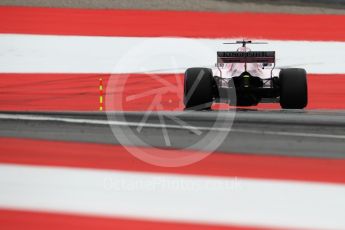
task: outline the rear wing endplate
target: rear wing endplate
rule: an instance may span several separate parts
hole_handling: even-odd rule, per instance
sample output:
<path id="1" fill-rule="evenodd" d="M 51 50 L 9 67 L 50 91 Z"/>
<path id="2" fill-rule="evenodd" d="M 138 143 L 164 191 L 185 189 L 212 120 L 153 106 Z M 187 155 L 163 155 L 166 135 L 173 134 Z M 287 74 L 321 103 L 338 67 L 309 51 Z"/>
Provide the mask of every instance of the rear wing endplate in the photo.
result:
<path id="1" fill-rule="evenodd" d="M 242 51 L 230 52 L 226 51 L 226 52 L 219 51 L 218 53 L 217 51 L 217 63 L 275 63 L 275 51 L 258 51 L 240 52 Z"/>

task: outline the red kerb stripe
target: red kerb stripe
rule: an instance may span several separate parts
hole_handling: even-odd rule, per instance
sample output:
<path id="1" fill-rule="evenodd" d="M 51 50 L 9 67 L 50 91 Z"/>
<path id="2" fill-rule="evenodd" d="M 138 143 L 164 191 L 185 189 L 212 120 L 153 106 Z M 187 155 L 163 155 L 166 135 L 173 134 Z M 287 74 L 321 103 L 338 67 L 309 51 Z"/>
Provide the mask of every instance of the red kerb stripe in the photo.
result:
<path id="1" fill-rule="evenodd" d="M 283 14 L 243 13 L 186 12 L 168 11 L 124 10 L 102 10 L 80 9 L 66 9 L 19 7 L 0 7 L 0 33 L 42 34 L 55 35 L 78 35 L 111 36 L 133 36 L 137 37 L 148 36 L 148 37 L 159 36 L 201 37 L 210 38 L 228 38 L 232 37 L 249 38 L 257 38 L 287 40 L 312 40 L 345 41 L 345 15 L 305 15 Z"/>
<path id="2" fill-rule="evenodd" d="M 87 143 L 80 143 L 36 140 L 24 139 L 0 138 L 0 163 L 7 163 L 50 166 L 62 166 L 83 168 L 106 169 L 160 173 L 165 173 L 199 175 L 215 176 L 275 179 L 326 182 L 345 183 L 345 159 L 327 159 L 294 157 L 285 157 L 265 155 L 255 155 L 228 153 L 214 153 L 197 163 L 188 166 L 175 168 L 167 168 L 150 165 L 137 159 L 128 152 L 123 146 Z M 191 151 L 181 150 L 179 154 L 202 154 L 195 151 Z M 145 149 L 150 151 L 150 147 Z"/>
<path id="3" fill-rule="evenodd" d="M 156 221 L 142 220 L 136 219 L 114 218 L 75 215 L 69 214 L 36 212 L 30 211 L 23 211 L 0 209 L 0 224 L 2 230 L 18 229 L 33 230 L 44 230 L 48 229 L 53 230 L 74 230 L 78 229 L 89 230 L 93 229 L 110 230 L 118 229 L 123 230 L 131 230 L 129 229 L 138 230 L 178 230 L 182 229 L 195 230 L 223 230 L 227 229 L 238 230 L 249 230 L 260 229 L 262 228 L 247 227 L 227 226 L 200 224 Z"/>
<path id="4" fill-rule="evenodd" d="M 149 75 L 141 74 L 133 74 L 123 83 L 117 85 L 116 89 L 108 89 L 107 84 L 110 74 L 0 74 L 0 78 L 2 82 L 0 89 L 0 100 L 1 106 L 0 110 L 18 110 L 23 111 L 27 110 L 64 111 L 95 111 L 99 110 L 99 78 L 102 77 L 103 81 L 103 93 L 105 101 L 109 97 L 118 97 L 121 93 L 124 100 L 127 96 L 138 95 L 156 89 L 163 87 L 162 83 L 151 79 Z M 309 101 L 307 109 L 345 109 L 345 91 L 343 90 L 345 83 L 345 75 L 321 75 L 309 74 L 308 79 Z M 184 74 L 155 74 L 175 86 L 177 90 L 172 90 L 162 95 L 162 102 L 163 110 L 182 110 L 183 106 L 181 96 L 183 93 L 183 85 L 178 86 L 177 79 L 182 80 Z M 146 111 L 149 107 L 155 95 L 152 95 L 138 99 L 124 102 L 118 110 Z M 256 108 L 280 109 L 279 104 L 260 104 Z M 229 107 L 223 104 L 218 104 L 213 108 L 221 108 L 228 109 Z M 116 74 L 112 77 L 119 78 L 126 76 L 120 74 Z"/>

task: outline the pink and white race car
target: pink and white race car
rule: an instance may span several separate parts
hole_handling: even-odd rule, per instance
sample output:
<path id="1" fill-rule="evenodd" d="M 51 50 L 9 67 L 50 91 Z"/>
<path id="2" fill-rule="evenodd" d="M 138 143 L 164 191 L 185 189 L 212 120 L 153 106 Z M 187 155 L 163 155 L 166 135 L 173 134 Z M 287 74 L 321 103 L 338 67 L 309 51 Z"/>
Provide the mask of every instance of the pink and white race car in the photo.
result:
<path id="1" fill-rule="evenodd" d="M 223 103 L 227 103 L 233 106 L 254 106 L 260 103 L 279 103 L 283 109 L 302 109 L 306 107 L 308 102 L 307 83 L 306 73 L 305 69 L 295 68 L 280 69 L 279 72 L 275 67 L 275 51 L 251 51 L 246 44 L 263 44 L 244 40 L 233 43 L 223 43 L 226 44 L 243 44 L 237 51 L 221 51 L 217 52 L 217 61 L 215 69 L 203 68 L 190 68 L 186 70 L 184 81 L 184 102 L 186 109 L 195 110 L 200 110 L 209 109 L 214 102 Z"/>

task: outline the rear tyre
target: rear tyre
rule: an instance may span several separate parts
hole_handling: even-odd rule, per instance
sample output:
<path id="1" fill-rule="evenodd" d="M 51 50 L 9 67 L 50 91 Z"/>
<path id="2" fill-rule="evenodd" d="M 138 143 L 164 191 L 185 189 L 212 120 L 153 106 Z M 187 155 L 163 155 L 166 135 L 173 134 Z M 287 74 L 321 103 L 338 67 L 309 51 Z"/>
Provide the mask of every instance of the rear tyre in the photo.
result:
<path id="1" fill-rule="evenodd" d="M 308 98 L 307 81 L 306 72 L 304 69 L 294 68 L 289 69 L 282 69 L 279 75 L 280 91 L 280 104 L 283 109 L 302 109 L 306 107 L 308 103 Z"/>
<path id="2" fill-rule="evenodd" d="M 184 77 L 184 100 L 185 108 L 189 110 L 203 110 L 210 109 L 212 105 L 214 97 L 214 81 L 213 77 L 212 70 L 207 68 L 190 68 L 186 70 Z"/>

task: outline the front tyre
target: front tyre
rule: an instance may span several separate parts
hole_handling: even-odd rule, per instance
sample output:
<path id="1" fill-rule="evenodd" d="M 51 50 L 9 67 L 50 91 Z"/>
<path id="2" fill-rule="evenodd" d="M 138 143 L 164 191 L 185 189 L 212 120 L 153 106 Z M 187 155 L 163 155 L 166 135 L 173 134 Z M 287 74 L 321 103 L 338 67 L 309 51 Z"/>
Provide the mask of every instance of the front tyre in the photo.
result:
<path id="1" fill-rule="evenodd" d="M 212 70 L 207 68 L 190 68 L 186 70 L 184 77 L 184 104 L 186 109 L 193 110 L 201 110 L 210 109 L 212 105 L 214 97 L 214 81 L 213 77 Z"/>
<path id="2" fill-rule="evenodd" d="M 283 109 L 302 109 L 306 107 L 308 103 L 308 96 L 306 71 L 304 69 L 296 68 L 292 68 L 286 69 L 281 70 L 279 75 L 280 89 L 280 104 Z"/>

